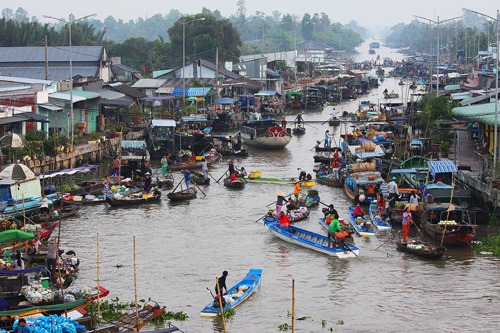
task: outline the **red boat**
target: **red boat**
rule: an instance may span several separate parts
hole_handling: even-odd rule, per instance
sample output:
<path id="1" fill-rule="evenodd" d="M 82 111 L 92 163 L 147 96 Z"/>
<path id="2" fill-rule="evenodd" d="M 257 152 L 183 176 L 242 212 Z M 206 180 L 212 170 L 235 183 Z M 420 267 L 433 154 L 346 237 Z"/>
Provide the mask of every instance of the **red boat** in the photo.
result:
<path id="1" fill-rule="evenodd" d="M 472 224 L 470 220 L 471 214 L 475 216 L 474 212 L 468 212 L 463 208 L 452 205 L 448 205 L 432 204 L 427 207 L 422 216 L 422 226 L 425 231 L 433 240 L 442 245 L 455 246 L 469 246 L 476 236 L 476 223 Z"/>

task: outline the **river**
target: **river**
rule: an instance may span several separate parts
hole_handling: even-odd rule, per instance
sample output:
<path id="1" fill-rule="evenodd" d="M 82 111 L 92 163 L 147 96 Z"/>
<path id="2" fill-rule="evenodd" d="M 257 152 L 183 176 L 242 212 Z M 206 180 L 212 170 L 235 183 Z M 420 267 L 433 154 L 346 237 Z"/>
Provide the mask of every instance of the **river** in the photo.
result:
<path id="1" fill-rule="evenodd" d="M 272 235 L 258 218 L 266 213 L 268 204 L 274 201 L 278 192 L 292 193 L 293 185 L 261 184 L 248 184 L 244 190 L 230 190 L 212 181 L 194 201 L 173 204 L 165 197 L 162 203 L 114 210 L 106 205 L 83 208 L 77 217 L 64 220 L 62 226 L 62 248 L 75 250 L 82 263 L 75 286 L 96 286 L 97 233 L 100 247 L 100 284 L 111 291 L 109 298 L 119 297 L 121 301 L 134 301 L 133 236 L 136 236 L 137 286 L 139 300 L 151 298 L 171 311 L 185 311 L 189 317 L 185 322 L 172 322 L 186 332 L 223 332 L 221 319 L 200 318 L 200 310 L 212 300 L 207 288 L 213 289 L 216 277 L 224 270 L 229 270 L 228 287 L 239 281 L 252 268 L 263 268 L 261 288 L 227 320 L 227 332 L 278 332 L 278 325 L 292 322 L 287 314 L 292 308 L 292 279 L 295 279 L 295 317 L 309 317 L 296 323 L 296 332 L 362 331 L 400 332 L 410 330 L 444 332 L 469 331 L 496 331 L 500 328 L 499 303 L 499 259 L 476 254 L 469 248 L 450 249 L 442 259 L 427 260 L 399 252 L 392 240 L 377 250 L 391 235 L 381 234 L 371 238 L 355 237 L 354 242 L 360 249 L 360 258 L 336 259 L 281 241 Z M 250 171 L 259 170 L 263 177 L 297 177 L 297 168 L 301 167 L 312 173 L 314 144 L 322 139 L 328 124 L 314 123 L 307 125 L 307 133 L 301 137 L 294 137 L 289 145 L 281 151 L 264 151 L 250 148 L 250 157 L 236 159 L 236 164 Z M 342 218 L 347 218 L 349 202 L 342 189 L 316 185 L 323 203 L 334 203 Z M 386 86 L 390 90 L 400 89 L 396 79 L 387 79 L 380 87 L 360 99 L 378 102 Z M 298 223 L 299 227 L 323 233 L 318 221 L 322 207 L 315 207 L 306 221 Z M 305 120 L 326 120 L 332 108 L 328 107 L 321 111 L 304 113 Z M 210 172 L 217 180 L 227 168 L 226 161 L 210 167 Z M 360 47 L 356 59 L 373 59 L 368 53 L 368 40 Z M 336 108 L 355 111 L 360 100 L 351 100 Z M 376 52 L 396 59 L 402 55 L 383 47 Z M 182 178 L 176 173 L 176 183 Z"/>

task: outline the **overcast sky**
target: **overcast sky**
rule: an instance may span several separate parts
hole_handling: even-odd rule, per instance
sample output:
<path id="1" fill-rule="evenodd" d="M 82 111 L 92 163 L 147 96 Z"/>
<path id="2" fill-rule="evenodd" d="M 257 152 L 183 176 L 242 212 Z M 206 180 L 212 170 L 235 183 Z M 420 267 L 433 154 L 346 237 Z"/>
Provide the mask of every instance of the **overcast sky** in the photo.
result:
<path id="1" fill-rule="evenodd" d="M 311 14 L 325 12 L 332 21 L 337 21 L 345 24 L 352 20 L 356 20 L 363 26 L 391 26 L 400 22 L 410 23 L 414 14 L 436 20 L 439 14 L 441 20 L 463 15 L 462 8 L 465 7 L 495 17 L 497 9 L 500 9 L 500 0 L 422 0 L 410 1 L 388 0 L 323 0 L 310 2 L 302 0 L 246 0 L 247 15 L 253 14 L 257 11 L 261 11 L 269 15 L 275 10 L 300 16 L 307 12 Z M 213 10 L 218 10 L 226 17 L 237 12 L 237 0 L 192 0 L 184 1 L 140 0 L 90 0 L 82 1 L 54 0 L 50 1 L 30 0 L 1 0 L 0 9 L 10 8 L 15 12 L 17 8 L 21 7 L 28 11 L 30 17 L 35 15 L 43 22 L 42 14 L 67 18 L 70 13 L 74 14 L 76 18 L 95 13 L 101 21 L 110 15 L 117 19 L 126 20 L 149 17 L 159 13 L 166 14 L 172 9 L 176 9 L 185 14 L 192 14 L 200 12 L 203 7 Z"/>

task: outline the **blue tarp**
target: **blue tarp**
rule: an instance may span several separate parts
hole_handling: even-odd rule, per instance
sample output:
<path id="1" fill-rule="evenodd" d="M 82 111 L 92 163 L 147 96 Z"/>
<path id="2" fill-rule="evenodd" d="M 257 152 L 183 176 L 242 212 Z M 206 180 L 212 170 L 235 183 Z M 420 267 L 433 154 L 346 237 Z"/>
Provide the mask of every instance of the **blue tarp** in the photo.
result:
<path id="1" fill-rule="evenodd" d="M 206 117 L 202 116 L 186 116 L 188 117 L 183 117 L 181 118 L 183 122 L 206 122 L 208 121 Z"/>
<path id="2" fill-rule="evenodd" d="M 37 271 L 44 269 L 45 269 L 45 266 L 39 266 L 35 267 L 29 268 L 22 270 L 4 270 L 0 271 L 0 275 L 6 274 L 7 275 L 13 275 L 24 274 Z"/>
<path id="3" fill-rule="evenodd" d="M 416 169 L 410 168 L 412 169 L 397 169 L 391 170 L 391 174 L 416 174 L 418 173 Z"/>
<path id="4" fill-rule="evenodd" d="M 380 157 L 385 155 L 384 153 L 370 152 L 366 152 L 364 153 L 360 153 L 356 154 L 357 157 L 362 159 L 365 158 L 376 157 Z"/>
<path id="5" fill-rule="evenodd" d="M 410 146 L 414 145 L 423 146 L 423 142 L 420 140 L 412 140 L 410 144 Z"/>
<path id="6" fill-rule="evenodd" d="M 452 172 L 458 173 L 458 169 L 454 162 L 452 161 L 446 160 L 448 161 L 428 161 L 427 163 L 429 167 L 429 171 L 434 178 L 437 173 L 454 173 Z"/>
<path id="7" fill-rule="evenodd" d="M 229 98 L 225 97 L 227 98 L 223 98 L 217 99 L 215 100 L 215 104 L 232 104 L 236 102 L 237 100 L 233 98 Z"/>
<path id="8" fill-rule="evenodd" d="M 123 149 L 146 149 L 147 147 L 146 143 L 145 141 L 127 140 L 123 140 L 121 145 Z"/>
<path id="9" fill-rule="evenodd" d="M 205 96 L 211 92 L 212 88 L 208 87 L 203 87 L 205 88 L 186 88 L 185 95 L 183 96 L 188 97 L 198 97 Z M 173 92 L 171 96 L 182 96 L 183 88 L 181 87 L 175 87 Z"/>
<path id="10" fill-rule="evenodd" d="M 68 175 L 72 175 L 76 173 L 81 172 L 85 173 L 98 168 L 102 165 L 96 164 L 94 165 L 85 166 L 71 169 L 63 169 L 50 172 L 47 172 L 44 176 L 43 174 L 39 174 L 37 175 L 41 178 L 40 179 L 56 177 L 57 176 Z"/>

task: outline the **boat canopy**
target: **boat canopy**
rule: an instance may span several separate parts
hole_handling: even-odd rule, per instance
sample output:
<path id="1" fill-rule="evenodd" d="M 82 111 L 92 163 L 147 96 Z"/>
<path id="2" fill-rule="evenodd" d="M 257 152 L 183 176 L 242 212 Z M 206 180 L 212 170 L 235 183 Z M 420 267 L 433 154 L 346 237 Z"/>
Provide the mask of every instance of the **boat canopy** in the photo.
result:
<path id="1" fill-rule="evenodd" d="M 123 140 L 121 144 L 122 149 L 147 149 L 147 146 L 145 141 L 141 140 Z"/>
<path id="2" fill-rule="evenodd" d="M 416 169 L 412 168 L 408 169 L 397 169 L 391 170 L 391 174 L 416 174 L 418 173 Z"/>
<path id="3" fill-rule="evenodd" d="M 429 171 L 434 178 L 436 174 L 441 173 L 457 173 L 459 172 L 457 167 L 454 163 L 453 161 L 429 161 L 427 162 L 429 169 Z"/>
<path id="4" fill-rule="evenodd" d="M 66 175 L 71 175 L 75 174 L 79 172 L 85 173 L 98 168 L 102 165 L 98 164 L 94 164 L 96 165 L 85 166 L 76 168 L 68 169 L 62 169 L 46 173 L 45 175 L 41 174 L 39 176 L 40 179 L 52 178 L 54 177 Z"/>
<path id="5" fill-rule="evenodd" d="M 357 157 L 361 159 L 368 158 L 373 158 L 380 157 L 385 155 L 385 153 L 373 152 L 363 152 L 365 153 L 360 153 L 356 154 Z"/>
<path id="6" fill-rule="evenodd" d="M 220 98 L 215 100 L 215 104 L 230 105 L 236 102 L 237 100 L 233 98 L 224 97 L 226 98 Z"/>
<path id="7" fill-rule="evenodd" d="M 259 92 L 254 95 L 256 96 L 270 96 L 281 95 L 276 91 L 270 91 L 263 90 L 259 91 Z"/>
<path id="8" fill-rule="evenodd" d="M 20 270 L 4 270 L 0 271 L 0 275 L 13 275 L 24 274 L 32 272 L 39 271 L 46 268 L 44 267 L 46 266 L 36 266 L 38 267 L 34 267 Z"/>
<path id="9" fill-rule="evenodd" d="M 423 145 L 423 141 L 421 140 L 412 140 L 410 144 L 410 146 L 414 146 L 413 145 L 422 147 Z"/>
<path id="10" fill-rule="evenodd" d="M 176 123 L 175 120 L 171 119 L 154 119 L 153 118 L 151 127 L 176 127 Z"/>

